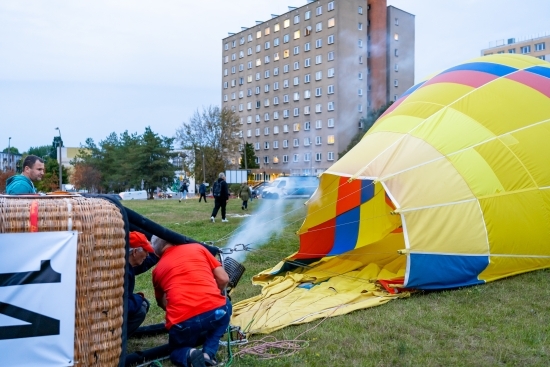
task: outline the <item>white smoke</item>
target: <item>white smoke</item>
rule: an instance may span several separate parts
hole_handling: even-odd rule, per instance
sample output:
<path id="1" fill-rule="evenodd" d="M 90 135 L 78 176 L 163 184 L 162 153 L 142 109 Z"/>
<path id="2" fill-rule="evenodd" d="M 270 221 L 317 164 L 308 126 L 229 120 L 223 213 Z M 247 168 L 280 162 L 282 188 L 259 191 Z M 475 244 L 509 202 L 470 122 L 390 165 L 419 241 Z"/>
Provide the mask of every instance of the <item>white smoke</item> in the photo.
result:
<path id="1" fill-rule="evenodd" d="M 289 214 L 297 209 L 303 204 L 303 200 L 285 199 L 262 199 L 258 200 L 260 204 L 253 214 L 246 218 L 238 229 L 229 240 L 226 247 L 232 249 L 239 244 L 247 245 L 252 250 L 259 248 L 275 237 L 281 236 L 284 232 L 285 228 L 289 223 L 287 219 Z M 244 261 L 248 253 L 247 251 L 240 251 L 232 253 L 228 256 L 239 262 Z"/>

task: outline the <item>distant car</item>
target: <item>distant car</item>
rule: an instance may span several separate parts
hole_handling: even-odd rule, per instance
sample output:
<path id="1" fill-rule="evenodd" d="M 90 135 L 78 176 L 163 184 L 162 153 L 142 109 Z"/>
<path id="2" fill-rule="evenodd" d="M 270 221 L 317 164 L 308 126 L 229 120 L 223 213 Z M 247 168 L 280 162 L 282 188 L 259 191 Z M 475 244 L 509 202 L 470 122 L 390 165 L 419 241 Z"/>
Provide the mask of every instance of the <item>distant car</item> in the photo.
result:
<path id="1" fill-rule="evenodd" d="M 261 196 L 263 190 L 271 184 L 268 182 L 262 182 L 253 186 L 251 192 L 252 190 L 252 197 L 255 198 L 256 198 Z"/>
<path id="2" fill-rule="evenodd" d="M 146 200 L 147 198 L 147 193 L 144 189 L 139 191 L 131 191 L 123 192 L 119 193 L 120 198 L 123 200 Z"/>
<path id="3" fill-rule="evenodd" d="M 270 183 L 270 185 L 264 188 L 261 195 L 262 198 L 270 199 L 289 198 L 307 198 L 311 197 L 317 188 L 320 180 L 314 176 L 289 176 L 287 177 L 280 177 Z"/>

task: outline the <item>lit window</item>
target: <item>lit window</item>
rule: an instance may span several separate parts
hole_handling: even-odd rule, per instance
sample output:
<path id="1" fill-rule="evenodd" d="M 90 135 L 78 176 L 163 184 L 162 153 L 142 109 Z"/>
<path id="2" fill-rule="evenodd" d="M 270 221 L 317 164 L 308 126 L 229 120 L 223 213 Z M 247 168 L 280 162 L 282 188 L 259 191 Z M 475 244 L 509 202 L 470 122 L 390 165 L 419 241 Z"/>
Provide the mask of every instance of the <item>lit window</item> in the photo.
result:
<path id="1" fill-rule="evenodd" d="M 255 66 L 256 65 L 257 66 L 261 66 L 261 59 L 259 58 L 257 59 L 256 60 Z"/>
<path id="2" fill-rule="evenodd" d="M 279 162 L 278 156 L 274 156 L 273 158 L 273 162 L 274 164 L 278 164 Z M 274 143 L 274 150 L 275 148 L 275 141 Z"/>
<path id="3" fill-rule="evenodd" d="M 334 118 L 329 118 L 327 121 L 327 127 L 332 128 L 334 127 Z"/>
<path id="4" fill-rule="evenodd" d="M 274 32 L 278 32 L 280 30 L 280 26 L 278 22 L 277 24 L 274 25 Z"/>
<path id="5" fill-rule="evenodd" d="M 289 56 L 289 49 L 287 49 L 283 51 L 283 58 L 288 58 Z"/>
<path id="6" fill-rule="evenodd" d="M 322 31 L 322 22 L 320 22 L 316 24 L 316 32 L 318 32 Z"/>
<path id="7" fill-rule="evenodd" d="M 296 30 L 294 33 L 293 38 L 295 40 L 300 38 L 300 30 Z"/>
<path id="8" fill-rule="evenodd" d="M 261 31 L 257 31 L 256 33 L 256 37 L 257 39 L 261 38 L 262 34 L 262 32 Z"/>
<path id="9" fill-rule="evenodd" d="M 286 28 L 288 28 L 290 24 L 290 19 L 285 19 L 283 23 L 283 27 Z"/>
<path id="10" fill-rule="evenodd" d="M 265 28 L 264 33 L 264 35 L 269 35 L 270 33 L 270 28 L 268 27 L 269 28 Z"/>
<path id="11" fill-rule="evenodd" d="M 247 81 L 248 83 L 252 82 L 252 75 L 248 75 L 247 77 Z"/>
<path id="12" fill-rule="evenodd" d="M 300 21 L 300 17 L 299 15 L 295 15 L 294 18 L 293 24 L 294 22 L 294 24 L 298 24 Z"/>
<path id="13" fill-rule="evenodd" d="M 327 138 L 327 144 L 334 144 L 334 135 L 328 135 Z"/>
<path id="14" fill-rule="evenodd" d="M 327 27 L 330 28 L 335 26 L 335 18 L 330 18 L 329 20 L 328 18 L 328 23 Z"/>
<path id="15" fill-rule="evenodd" d="M 396 32 L 394 35 L 394 40 L 397 41 L 399 40 L 399 36 Z"/>

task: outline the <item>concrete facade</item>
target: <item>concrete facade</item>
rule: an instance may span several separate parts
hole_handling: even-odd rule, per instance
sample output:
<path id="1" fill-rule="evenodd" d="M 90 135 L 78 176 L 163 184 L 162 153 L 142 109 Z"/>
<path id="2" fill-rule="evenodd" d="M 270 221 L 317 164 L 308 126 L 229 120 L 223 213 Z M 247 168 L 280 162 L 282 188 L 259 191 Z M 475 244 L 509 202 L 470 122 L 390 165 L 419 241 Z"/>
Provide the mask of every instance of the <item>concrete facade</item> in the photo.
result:
<path id="1" fill-rule="evenodd" d="M 525 39 L 520 41 L 515 38 L 511 38 L 504 40 L 499 40 L 491 43 L 489 48 L 481 50 L 481 56 L 503 53 L 514 53 L 523 54 L 539 58 L 543 60 L 550 61 L 550 35 L 545 35 Z"/>
<path id="2" fill-rule="evenodd" d="M 368 108 L 378 108 L 413 85 L 414 77 L 414 16 L 393 7 L 386 7 L 386 0 L 347 0 L 335 1 L 322 0 L 308 2 L 304 7 L 292 8 L 288 12 L 231 35 L 222 41 L 222 107 L 231 108 L 239 114 L 242 138 L 253 145 L 260 164 L 259 172 L 270 174 L 315 175 L 322 173 L 338 159 L 338 152 L 343 151 L 359 130 L 359 120 L 367 115 Z M 394 75 L 393 65 L 399 62 L 388 55 L 389 42 L 392 49 L 399 48 L 399 60 L 407 59 L 412 61 L 399 67 L 398 76 Z M 390 41 L 388 13 L 393 18 L 399 18 L 399 25 L 391 31 L 391 36 L 398 32 L 400 38 L 397 46 Z M 399 80 L 397 89 L 393 84 L 395 79 Z M 389 59 L 393 62 L 389 72 Z"/>

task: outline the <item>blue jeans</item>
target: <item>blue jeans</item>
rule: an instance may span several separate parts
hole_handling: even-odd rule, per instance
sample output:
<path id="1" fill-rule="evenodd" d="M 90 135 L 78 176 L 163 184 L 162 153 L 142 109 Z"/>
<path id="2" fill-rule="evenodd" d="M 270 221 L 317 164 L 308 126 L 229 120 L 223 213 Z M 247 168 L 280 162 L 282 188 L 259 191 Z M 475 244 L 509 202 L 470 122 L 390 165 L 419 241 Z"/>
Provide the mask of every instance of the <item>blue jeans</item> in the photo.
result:
<path id="1" fill-rule="evenodd" d="M 219 341 L 227 330 L 232 312 L 232 305 L 228 299 L 224 306 L 200 314 L 171 327 L 169 331 L 169 342 L 171 353 L 170 358 L 172 362 L 178 366 L 190 367 L 187 363 L 187 358 L 191 349 L 196 347 L 202 343 L 203 345 L 202 351 L 214 359 L 219 346 Z"/>

